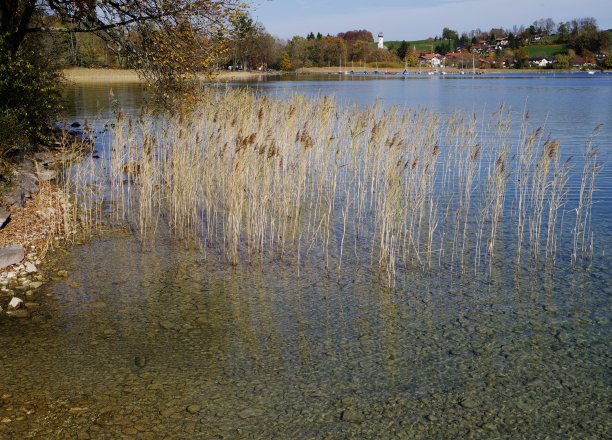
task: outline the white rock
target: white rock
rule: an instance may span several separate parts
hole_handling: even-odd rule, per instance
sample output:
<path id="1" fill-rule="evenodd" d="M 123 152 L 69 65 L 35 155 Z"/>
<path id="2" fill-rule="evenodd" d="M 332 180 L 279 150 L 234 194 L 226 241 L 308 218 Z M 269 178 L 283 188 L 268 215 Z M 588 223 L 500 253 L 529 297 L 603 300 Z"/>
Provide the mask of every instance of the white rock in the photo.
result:
<path id="1" fill-rule="evenodd" d="M 8 305 L 9 309 L 17 309 L 23 304 L 23 300 L 17 297 L 13 297 L 10 301 Z"/>
<path id="2" fill-rule="evenodd" d="M 37 269 L 35 265 L 31 262 L 27 262 L 25 266 L 25 268 L 26 272 L 30 274 L 33 273 L 37 272 Z"/>

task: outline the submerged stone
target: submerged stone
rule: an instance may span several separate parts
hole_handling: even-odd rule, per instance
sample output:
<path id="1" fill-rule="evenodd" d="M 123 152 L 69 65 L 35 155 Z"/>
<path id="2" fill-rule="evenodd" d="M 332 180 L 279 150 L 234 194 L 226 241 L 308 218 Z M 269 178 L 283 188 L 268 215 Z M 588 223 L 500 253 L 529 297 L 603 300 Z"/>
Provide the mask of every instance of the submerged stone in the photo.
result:
<path id="1" fill-rule="evenodd" d="M 461 406 L 467 409 L 471 409 L 476 408 L 481 405 L 480 404 L 479 402 L 472 398 L 469 397 L 464 399 L 460 402 Z"/>
<path id="2" fill-rule="evenodd" d="M 7 312 L 7 315 L 14 318 L 28 318 L 30 315 L 27 309 L 23 309 L 11 310 Z"/>
<path id="3" fill-rule="evenodd" d="M 362 412 L 357 410 L 347 409 L 342 412 L 340 417 L 342 421 L 359 424 L 363 422 L 365 418 Z"/>
<path id="4" fill-rule="evenodd" d="M 191 405 L 190 405 L 185 409 L 191 414 L 195 414 L 200 412 L 201 408 L 201 406 L 193 404 Z"/>
<path id="5" fill-rule="evenodd" d="M 243 410 L 238 413 L 238 416 L 243 419 L 258 417 L 259 417 L 264 414 L 264 411 L 256 408 L 248 408 Z"/>

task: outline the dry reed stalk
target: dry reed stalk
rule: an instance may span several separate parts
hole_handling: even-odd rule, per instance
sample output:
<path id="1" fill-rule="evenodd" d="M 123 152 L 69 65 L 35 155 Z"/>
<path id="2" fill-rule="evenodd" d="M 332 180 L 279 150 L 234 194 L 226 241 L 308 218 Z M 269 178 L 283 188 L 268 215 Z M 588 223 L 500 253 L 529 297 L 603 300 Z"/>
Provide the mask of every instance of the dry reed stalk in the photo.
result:
<path id="1" fill-rule="evenodd" d="M 233 265 L 245 259 L 262 262 L 271 258 L 292 259 L 300 267 L 306 259 L 324 260 L 326 266 L 341 270 L 349 252 L 357 260 L 367 255 L 385 269 L 390 281 L 401 267 L 412 265 L 424 269 L 448 262 L 463 270 L 468 259 L 479 266 L 484 248 L 491 262 L 503 221 L 512 213 L 508 227 L 513 228 L 519 264 L 527 228 L 532 255 L 539 256 L 542 228 L 546 228 L 546 255 L 553 255 L 559 230 L 557 216 L 565 198 L 569 165 L 560 163 L 555 140 L 540 145 L 542 130 L 529 133 L 526 115 L 515 147 L 511 147 L 511 114 L 502 106 L 488 125 L 458 113 L 446 119 L 426 110 L 410 111 L 384 107 L 377 103 L 363 110 L 356 107 L 339 108 L 330 97 L 311 99 L 297 96 L 285 101 L 259 97 L 244 91 L 227 90 L 222 93 L 207 91 L 202 104 L 192 113 L 137 123 L 119 116 L 109 166 L 112 193 L 122 210 L 118 216 L 135 225 L 143 236 L 154 232 L 161 218 L 165 218 L 176 236 L 220 250 Z M 583 207 L 592 203 L 585 199 L 574 240 L 589 235 L 582 223 L 590 214 Z M 585 177 L 582 191 L 588 194 L 592 177 Z M 505 207 L 510 197 L 514 211 Z"/>
<path id="2" fill-rule="evenodd" d="M 586 263 L 592 259 L 594 242 L 591 230 L 591 223 L 593 199 L 595 188 L 595 181 L 598 174 L 601 169 L 601 164 L 598 158 L 598 151 L 594 144 L 594 140 L 603 126 L 599 125 L 593 131 L 586 144 L 585 150 L 583 154 L 583 167 L 579 195 L 578 205 L 575 209 L 576 215 L 576 219 L 574 227 L 572 231 L 573 238 L 572 265 L 577 265 L 579 258 Z"/>

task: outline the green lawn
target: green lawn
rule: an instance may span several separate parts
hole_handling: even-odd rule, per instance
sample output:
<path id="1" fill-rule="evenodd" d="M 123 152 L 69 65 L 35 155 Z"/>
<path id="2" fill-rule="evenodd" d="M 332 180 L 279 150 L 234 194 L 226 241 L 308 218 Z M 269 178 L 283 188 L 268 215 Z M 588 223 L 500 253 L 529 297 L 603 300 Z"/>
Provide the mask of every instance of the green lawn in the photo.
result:
<path id="1" fill-rule="evenodd" d="M 539 44 L 544 44 L 549 45 L 557 42 L 557 36 L 544 36 L 536 43 Z"/>
<path id="2" fill-rule="evenodd" d="M 529 57 L 553 57 L 558 54 L 567 52 L 567 47 L 563 44 L 558 44 L 554 45 L 532 45 L 528 46 Z"/>
<path id="3" fill-rule="evenodd" d="M 435 41 L 432 39 L 428 39 L 426 40 L 407 41 L 409 48 L 416 47 L 416 51 L 425 51 L 429 52 L 435 50 L 435 46 L 441 43 L 443 41 Z M 384 44 L 389 50 L 395 50 L 401 45 L 402 41 L 385 41 Z"/>

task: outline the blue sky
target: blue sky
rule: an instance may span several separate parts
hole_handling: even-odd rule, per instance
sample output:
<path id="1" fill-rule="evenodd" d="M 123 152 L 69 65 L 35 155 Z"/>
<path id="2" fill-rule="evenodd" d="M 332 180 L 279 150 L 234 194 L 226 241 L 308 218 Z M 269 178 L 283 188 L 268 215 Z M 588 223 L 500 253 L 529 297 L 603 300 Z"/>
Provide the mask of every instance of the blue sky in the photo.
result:
<path id="1" fill-rule="evenodd" d="M 413 40 L 441 34 L 443 28 L 448 27 L 460 32 L 480 28 L 485 31 L 495 27 L 510 28 L 514 25 L 528 25 L 540 18 L 552 18 L 556 23 L 582 17 L 596 17 L 600 29 L 612 28 L 612 0 L 250 0 L 252 16 L 264 25 L 272 35 L 283 38 L 290 38 L 294 35 L 305 35 L 310 32 L 335 35 L 340 32 L 356 29 L 366 29 L 375 34 L 382 31 L 387 40 Z"/>

